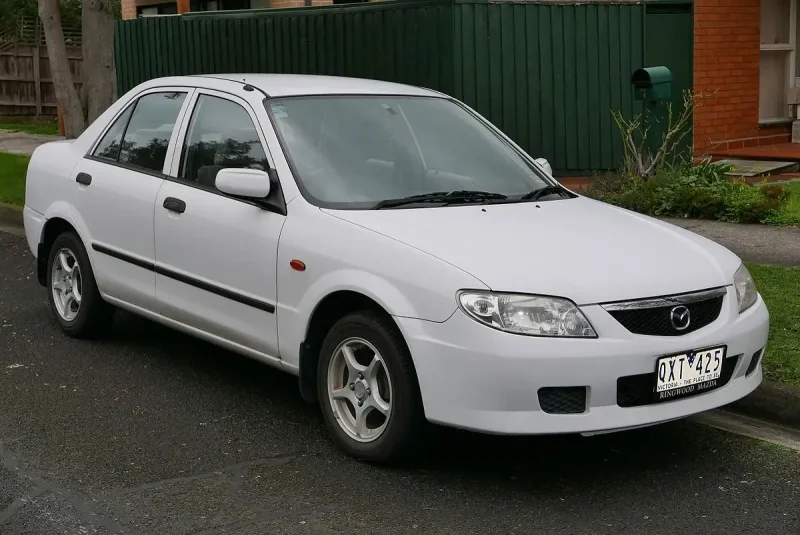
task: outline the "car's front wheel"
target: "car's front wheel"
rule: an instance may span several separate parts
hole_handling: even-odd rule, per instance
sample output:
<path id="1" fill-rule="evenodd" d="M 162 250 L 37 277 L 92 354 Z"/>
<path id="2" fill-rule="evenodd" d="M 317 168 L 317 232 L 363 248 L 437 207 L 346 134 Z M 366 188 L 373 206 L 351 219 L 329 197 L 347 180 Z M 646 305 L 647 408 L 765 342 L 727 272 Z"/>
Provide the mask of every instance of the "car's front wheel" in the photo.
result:
<path id="1" fill-rule="evenodd" d="M 343 317 L 331 329 L 322 344 L 318 372 L 318 388 L 321 406 L 327 426 L 338 445 L 349 455 L 369 461 L 380 462 L 393 460 L 408 454 L 418 446 L 425 423 L 416 375 L 406 344 L 391 319 L 371 312 L 360 312 Z"/>
<path id="2" fill-rule="evenodd" d="M 72 337 L 85 337 L 99 334 L 110 326 L 115 310 L 103 300 L 97 287 L 87 253 L 81 241 L 74 232 L 65 232 L 56 238 L 51 248 L 48 263 L 48 289 L 49 301 L 55 318 L 64 332 Z"/>

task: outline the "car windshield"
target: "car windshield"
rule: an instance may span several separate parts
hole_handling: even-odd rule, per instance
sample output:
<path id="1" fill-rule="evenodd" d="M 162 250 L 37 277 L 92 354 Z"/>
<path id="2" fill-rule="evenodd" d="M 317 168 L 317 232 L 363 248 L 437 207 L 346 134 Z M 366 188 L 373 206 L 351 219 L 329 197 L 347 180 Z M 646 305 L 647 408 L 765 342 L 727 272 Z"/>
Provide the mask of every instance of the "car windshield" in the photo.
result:
<path id="1" fill-rule="evenodd" d="M 335 208 L 365 209 L 398 205 L 392 201 L 413 197 L 448 204 L 452 203 L 434 198 L 437 194 L 460 198 L 461 202 L 501 202 L 517 199 L 551 184 L 513 148 L 464 107 L 446 98 L 404 96 L 327 96 L 283 98 L 265 101 L 281 138 L 282 143 L 306 198 L 320 206 Z"/>

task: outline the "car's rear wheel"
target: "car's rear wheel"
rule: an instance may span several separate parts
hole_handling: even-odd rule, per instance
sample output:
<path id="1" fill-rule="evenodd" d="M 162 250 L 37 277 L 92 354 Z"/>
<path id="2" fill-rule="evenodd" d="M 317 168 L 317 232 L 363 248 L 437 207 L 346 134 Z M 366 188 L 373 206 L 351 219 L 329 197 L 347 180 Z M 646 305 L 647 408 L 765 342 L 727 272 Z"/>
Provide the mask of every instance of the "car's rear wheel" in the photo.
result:
<path id="1" fill-rule="evenodd" d="M 421 434 L 425 423 L 416 375 L 406 344 L 391 319 L 369 312 L 360 312 L 343 317 L 331 328 L 322 345 L 318 370 L 318 387 L 320 402 L 327 426 L 338 446 L 351 456 L 377 462 L 393 460 L 407 455 L 412 452 L 422 439 Z"/>
<path id="2" fill-rule="evenodd" d="M 55 318 L 64 332 L 72 337 L 85 337 L 99 334 L 109 327 L 113 318 L 114 309 L 103 300 L 97 287 L 87 253 L 81 241 L 74 232 L 65 232 L 58 236 L 53 243 L 48 260 L 48 289 L 49 301 Z"/>

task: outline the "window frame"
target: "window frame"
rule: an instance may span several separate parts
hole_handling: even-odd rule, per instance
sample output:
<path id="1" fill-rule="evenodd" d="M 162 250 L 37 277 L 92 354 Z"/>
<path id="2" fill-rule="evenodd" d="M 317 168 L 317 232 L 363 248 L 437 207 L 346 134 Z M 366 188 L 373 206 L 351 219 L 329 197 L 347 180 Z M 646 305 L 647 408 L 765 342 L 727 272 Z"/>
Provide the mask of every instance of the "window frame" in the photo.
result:
<path id="1" fill-rule="evenodd" d="M 773 44 L 766 44 L 761 42 L 761 27 L 759 32 L 760 40 L 759 69 L 763 70 L 765 56 L 777 56 L 783 63 L 785 82 L 782 88 L 776 85 L 765 87 L 763 80 L 759 80 L 759 97 L 758 110 L 760 127 L 791 123 L 794 119 L 791 105 L 787 103 L 787 97 L 793 88 L 798 86 L 798 80 L 796 76 L 797 32 L 797 0 L 789 0 L 789 13 L 783 15 L 788 15 L 789 25 L 788 31 L 789 35 L 788 42 Z M 764 114 L 764 103 L 761 96 L 768 93 L 774 94 L 779 91 L 779 98 L 783 101 L 782 106 L 785 111 L 785 115 L 773 117 Z M 760 2 L 760 8 L 762 12 L 766 4 Z"/>
<path id="2" fill-rule="evenodd" d="M 275 165 L 275 161 L 264 133 L 264 126 L 258 119 L 252 106 L 244 99 L 232 93 L 214 89 L 204 88 L 196 88 L 183 111 L 183 115 L 178 130 L 173 133 L 174 146 L 171 142 L 171 150 L 168 150 L 169 166 L 165 166 L 165 173 L 164 178 L 169 181 L 246 204 L 252 205 L 283 216 L 287 216 L 287 209 L 285 199 Z M 242 107 L 248 115 L 252 122 L 266 156 L 268 167 L 266 171 L 270 177 L 271 189 L 268 199 L 260 200 L 233 196 L 220 191 L 216 188 L 203 185 L 195 181 L 190 181 L 179 177 L 180 168 L 186 144 L 186 139 L 199 99 L 203 95 L 214 97 L 229 101 Z"/>
<path id="3" fill-rule="evenodd" d="M 196 92 L 196 88 L 183 86 L 162 86 L 147 89 L 133 96 L 105 126 L 103 130 L 87 151 L 84 157 L 90 160 L 125 169 L 161 178 L 166 178 L 169 172 L 172 159 L 181 125 L 183 124 L 187 111 L 189 103 Z M 130 108 L 132 111 L 123 130 L 122 141 L 127 133 L 129 123 L 136 111 L 135 107 L 143 97 L 155 93 L 169 93 L 173 92 L 187 93 L 176 118 L 170 138 L 161 172 L 125 163 L 120 163 L 118 154 L 116 162 L 93 154 L 108 132 Z"/>

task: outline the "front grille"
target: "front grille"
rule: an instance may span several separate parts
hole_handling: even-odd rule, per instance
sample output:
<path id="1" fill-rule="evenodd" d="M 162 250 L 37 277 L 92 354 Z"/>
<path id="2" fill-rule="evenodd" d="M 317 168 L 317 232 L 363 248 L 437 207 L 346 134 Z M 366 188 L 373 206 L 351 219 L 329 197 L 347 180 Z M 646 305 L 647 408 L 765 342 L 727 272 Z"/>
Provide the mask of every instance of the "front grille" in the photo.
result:
<path id="1" fill-rule="evenodd" d="M 661 402 L 667 402 L 693 395 L 702 395 L 702 393 L 690 393 L 685 395 L 672 397 L 667 400 L 658 400 L 656 393 L 656 371 L 651 373 L 621 377 L 617 381 L 617 404 L 621 407 L 634 407 L 648 405 Z M 735 369 L 740 355 L 725 358 L 723 361 L 721 374 L 715 387 L 704 391 L 707 392 L 723 386 L 729 382 Z"/>
<path id="2" fill-rule="evenodd" d="M 657 300 L 659 306 L 645 306 L 648 301 L 642 301 L 642 308 L 637 308 L 635 304 L 626 304 L 626 308 L 609 305 L 604 306 L 609 313 L 630 332 L 643 335 L 664 336 L 679 336 L 693 332 L 710 324 L 717 319 L 721 311 L 724 295 L 716 294 L 705 299 L 689 302 L 681 302 L 678 297 L 673 301 L 669 298 Z M 682 329 L 677 328 L 672 320 L 672 311 L 677 307 L 686 307 L 689 312 L 689 326 Z"/>
<path id="3" fill-rule="evenodd" d="M 538 394 L 540 406 L 544 412 L 551 414 L 577 414 L 585 412 L 586 408 L 586 387 L 545 387 L 539 389 Z"/>

